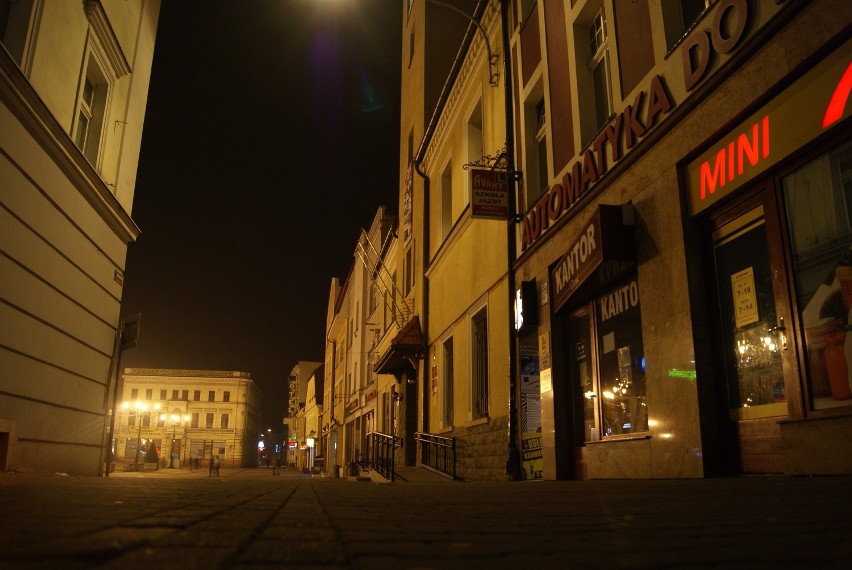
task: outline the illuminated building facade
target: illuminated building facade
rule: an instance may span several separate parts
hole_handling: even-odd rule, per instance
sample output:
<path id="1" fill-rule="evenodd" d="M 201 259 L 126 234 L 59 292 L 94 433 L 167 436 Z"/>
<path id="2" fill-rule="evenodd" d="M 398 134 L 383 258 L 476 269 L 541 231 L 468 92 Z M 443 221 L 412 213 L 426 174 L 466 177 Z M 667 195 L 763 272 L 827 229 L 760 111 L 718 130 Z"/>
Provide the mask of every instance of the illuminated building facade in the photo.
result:
<path id="1" fill-rule="evenodd" d="M 520 182 L 516 283 L 534 284 L 522 294 L 523 305 L 537 308 L 537 324 L 518 333 L 518 344 L 531 380 L 537 383 L 542 446 L 538 468 L 524 462 L 524 475 L 549 479 L 693 477 L 741 473 L 852 473 L 852 448 L 845 434 L 852 424 L 852 396 L 849 391 L 852 338 L 846 341 L 850 306 L 847 273 L 852 261 L 852 147 L 849 96 L 852 80 L 851 12 L 845 3 L 833 1 L 715 0 L 644 2 L 580 0 L 572 2 L 513 2 L 510 21 Z"/>
<path id="2" fill-rule="evenodd" d="M 50 2 L 43 0 L 0 1 L 0 240 L 0 469 L 97 475 L 104 466 L 107 443 L 107 421 L 116 372 L 111 367 L 115 356 L 127 247 L 140 234 L 131 213 L 160 5 L 159 0 L 90 0 Z"/>
<path id="3" fill-rule="evenodd" d="M 457 476 L 466 479 L 546 479 L 696 477 L 743 473 L 852 473 L 852 449 L 845 434 L 852 424 L 852 338 L 849 334 L 852 291 L 852 159 L 850 10 L 836 0 L 703 0 L 636 2 L 617 0 L 454 2 L 476 21 L 456 44 L 458 55 L 436 82 L 429 58 L 437 58 L 439 4 L 412 0 L 404 13 L 400 174 L 399 286 L 418 323 L 414 342 L 386 345 L 375 369 L 398 376 L 408 465 L 428 463 L 412 433 L 444 436 L 454 441 Z M 501 66 L 490 66 L 485 36 L 503 61 L 501 3 L 505 7 L 511 72 L 508 114 L 502 103 L 506 80 Z M 487 218 L 503 214 L 501 170 L 517 206 L 504 223 Z"/>
<path id="4" fill-rule="evenodd" d="M 152 440 L 157 448 L 161 464 L 187 468 L 191 459 L 198 458 L 206 469 L 211 456 L 218 457 L 223 467 L 252 467 L 257 465 L 257 447 L 261 426 L 261 393 L 248 372 L 232 371 L 126 368 L 122 373 L 123 380 L 118 402 L 113 441 L 116 462 L 133 463 L 145 453 Z"/>

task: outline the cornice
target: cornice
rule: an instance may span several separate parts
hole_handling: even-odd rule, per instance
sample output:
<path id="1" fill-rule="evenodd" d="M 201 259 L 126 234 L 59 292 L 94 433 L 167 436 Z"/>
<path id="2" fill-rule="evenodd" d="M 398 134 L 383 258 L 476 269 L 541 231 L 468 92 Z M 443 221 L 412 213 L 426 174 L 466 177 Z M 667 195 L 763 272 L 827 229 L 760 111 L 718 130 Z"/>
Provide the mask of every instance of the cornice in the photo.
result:
<path id="1" fill-rule="evenodd" d="M 131 68 L 126 58 L 106 15 L 100 0 L 87 0 L 84 6 L 84 10 L 91 26 L 103 49 L 116 79 L 120 78 L 131 72 Z"/>
<path id="2" fill-rule="evenodd" d="M 6 50 L 0 46 L 0 101 L 4 102 L 45 152 L 51 158 L 72 184 L 118 237 L 125 243 L 135 241 L 140 233 L 139 228 L 109 188 L 58 122 Z"/>

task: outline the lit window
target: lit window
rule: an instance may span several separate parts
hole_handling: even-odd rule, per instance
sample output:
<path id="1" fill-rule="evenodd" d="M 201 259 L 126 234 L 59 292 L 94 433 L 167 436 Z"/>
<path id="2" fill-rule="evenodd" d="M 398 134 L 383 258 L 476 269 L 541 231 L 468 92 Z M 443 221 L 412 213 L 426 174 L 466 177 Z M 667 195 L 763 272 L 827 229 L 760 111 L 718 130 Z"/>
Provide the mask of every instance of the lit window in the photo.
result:
<path id="1" fill-rule="evenodd" d="M 585 441 L 596 441 L 609 437 L 648 432 L 648 413 L 646 399 L 645 365 L 641 326 L 641 317 L 637 278 L 633 276 L 625 282 L 621 282 L 602 294 L 592 303 L 571 316 L 568 326 L 570 365 L 572 381 L 583 404 Z"/>

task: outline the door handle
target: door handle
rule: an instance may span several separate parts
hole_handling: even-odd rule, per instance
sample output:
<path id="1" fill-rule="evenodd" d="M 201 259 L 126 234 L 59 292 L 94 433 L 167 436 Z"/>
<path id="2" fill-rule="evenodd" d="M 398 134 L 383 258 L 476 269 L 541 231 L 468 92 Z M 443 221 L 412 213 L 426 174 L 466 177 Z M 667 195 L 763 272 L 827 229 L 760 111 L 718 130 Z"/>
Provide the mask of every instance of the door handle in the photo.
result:
<path id="1" fill-rule="evenodd" d="M 783 333 L 787 330 L 786 329 L 783 316 L 782 318 L 779 318 L 778 325 L 774 327 L 769 327 L 766 332 L 773 333 L 778 333 L 779 338 L 782 350 L 787 351 L 787 343 L 786 334 Z"/>

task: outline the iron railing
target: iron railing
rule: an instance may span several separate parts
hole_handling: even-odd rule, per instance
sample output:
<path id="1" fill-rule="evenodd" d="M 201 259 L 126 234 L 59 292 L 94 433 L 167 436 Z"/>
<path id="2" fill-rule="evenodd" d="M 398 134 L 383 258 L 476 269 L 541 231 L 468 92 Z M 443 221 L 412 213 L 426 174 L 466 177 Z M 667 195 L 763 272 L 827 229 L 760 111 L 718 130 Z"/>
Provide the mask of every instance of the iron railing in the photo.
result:
<path id="1" fill-rule="evenodd" d="M 418 443 L 420 450 L 420 463 L 425 466 L 446 476 L 454 480 L 456 477 L 456 443 L 455 438 L 446 437 L 425 433 L 415 433 L 415 439 Z"/>
<path id="2" fill-rule="evenodd" d="M 378 432 L 373 432 L 368 435 L 369 449 L 368 454 L 372 468 L 385 478 L 393 482 L 395 479 L 395 449 L 400 446 L 400 439 L 390 435 Z"/>

